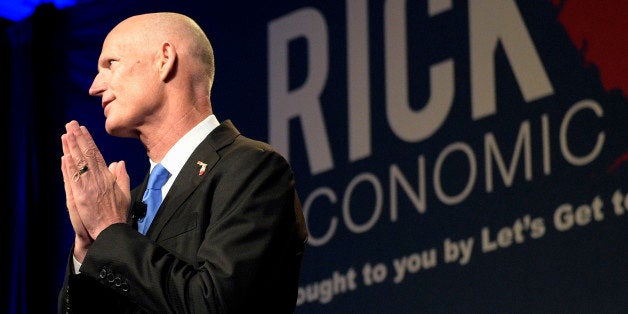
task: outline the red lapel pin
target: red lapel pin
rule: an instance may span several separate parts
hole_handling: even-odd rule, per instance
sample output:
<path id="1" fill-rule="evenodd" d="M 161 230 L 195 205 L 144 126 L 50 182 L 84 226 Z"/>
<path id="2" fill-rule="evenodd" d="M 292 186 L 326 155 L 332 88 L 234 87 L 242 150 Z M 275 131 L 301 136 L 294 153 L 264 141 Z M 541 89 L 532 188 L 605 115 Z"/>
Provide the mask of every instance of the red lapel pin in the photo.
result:
<path id="1" fill-rule="evenodd" d="M 200 176 L 204 174 L 207 166 L 207 164 L 200 161 L 197 161 L 197 165 L 200 165 L 201 166 L 199 172 L 199 176 Z"/>

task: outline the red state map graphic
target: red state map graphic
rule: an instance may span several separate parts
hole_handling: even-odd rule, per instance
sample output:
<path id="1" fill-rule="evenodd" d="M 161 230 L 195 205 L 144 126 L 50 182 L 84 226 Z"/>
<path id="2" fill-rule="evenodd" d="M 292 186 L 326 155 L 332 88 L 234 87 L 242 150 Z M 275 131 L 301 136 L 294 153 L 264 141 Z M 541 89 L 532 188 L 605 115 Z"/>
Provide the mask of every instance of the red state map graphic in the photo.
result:
<path id="1" fill-rule="evenodd" d="M 595 65 L 600 75 L 603 87 L 607 91 L 620 89 L 625 99 L 628 97 L 628 0 L 551 0 L 554 5 L 560 8 L 558 19 L 565 28 L 572 42 L 583 55 L 585 66 Z"/>

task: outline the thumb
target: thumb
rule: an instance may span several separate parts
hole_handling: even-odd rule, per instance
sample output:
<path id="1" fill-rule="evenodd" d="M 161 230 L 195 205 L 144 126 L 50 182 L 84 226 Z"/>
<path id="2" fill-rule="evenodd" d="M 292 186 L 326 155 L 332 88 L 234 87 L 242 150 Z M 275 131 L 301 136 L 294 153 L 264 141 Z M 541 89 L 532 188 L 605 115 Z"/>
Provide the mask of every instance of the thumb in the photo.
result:
<path id="1" fill-rule="evenodd" d="M 122 160 L 116 163 L 112 163 L 110 166 L 110 169 L 113 174 L 120 189 L 126 193 L 128 191 L 130 196 L 130 178 L 126 169 L 126 162 Z"/>

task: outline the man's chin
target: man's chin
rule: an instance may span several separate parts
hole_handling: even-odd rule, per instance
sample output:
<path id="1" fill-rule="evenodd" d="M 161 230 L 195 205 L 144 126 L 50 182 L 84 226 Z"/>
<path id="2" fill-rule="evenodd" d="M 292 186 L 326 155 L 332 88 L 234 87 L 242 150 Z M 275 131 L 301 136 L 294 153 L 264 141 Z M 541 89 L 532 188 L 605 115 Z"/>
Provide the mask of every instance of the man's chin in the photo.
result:
<path id="1" fill-rule="evenodd" d="M 105 125 L 105 129 L 108 134 L 112 136 L 124 138 L 136 138 L 137 136 L 131 132 L 126 128 L 114 125 L 115 124 L 111 123 L 106 122 Z"/>

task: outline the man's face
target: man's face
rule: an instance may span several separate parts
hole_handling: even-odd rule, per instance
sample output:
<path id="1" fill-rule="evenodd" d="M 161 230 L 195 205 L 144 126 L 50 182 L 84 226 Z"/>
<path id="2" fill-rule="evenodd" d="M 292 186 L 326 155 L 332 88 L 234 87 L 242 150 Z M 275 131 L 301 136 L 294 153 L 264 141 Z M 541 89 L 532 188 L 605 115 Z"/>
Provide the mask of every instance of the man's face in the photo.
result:
<path id="1" fill-rule="evenodd" d="M 100 96 L 102 100 L 102 105 L 106 119 L 105 128 L 109 134 L 122 137 L 138 137 L 137 127 L 142 125 L 147 117 L 159 106 L 159 87 L 160 81 L 154 61 L 154 54 L 150 55 L 151 47 L 145 36 L 141 36 L 140 31 L 118 26 L 105 39 L 98 62 L 98 72 L 89 90 L 89 94 L 93 96 Z"/>

